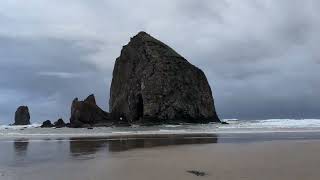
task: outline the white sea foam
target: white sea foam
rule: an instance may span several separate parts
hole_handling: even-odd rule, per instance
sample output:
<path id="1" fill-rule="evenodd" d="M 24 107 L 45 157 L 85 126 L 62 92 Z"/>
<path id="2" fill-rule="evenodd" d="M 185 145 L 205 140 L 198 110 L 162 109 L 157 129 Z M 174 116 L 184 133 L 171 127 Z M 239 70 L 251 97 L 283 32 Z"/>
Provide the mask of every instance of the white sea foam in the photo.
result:
<path id="1" fill-rule="evenodd" d="M 165 127 L 170 128 L 174 128 L 182 126 L 180 125 L 165 125 Z"/>
<path id="2" fill-rule="evenodd" d="M 29 128 L 37 128 L 41 126 L 41 124 L 40 124 L 34 123 L 36 124 L 26 125 L 19 125 L 15 126 L 7 125 L 0 125 L 0 130 L 6 129 L 10 129 L 14 130 L 21 129 L 26 128 L 24 129 Z"/>
<path id="3" fill-rule="evenodd" d="M 223 119 L 223 121 L 229 121 L 227 122 L 232 121 L 238 121 L 240 119 Z"/>
<path id="4" fill-rule="evenodd" d="M 320 119 L 268 119 L 266 120 L 253 120 L 249 121 L 241 120 L 235 121 L 237 122 L 228 121 L 226 122 L 230 122 L 230 126 L 226 128 L 320 128 Z"/>

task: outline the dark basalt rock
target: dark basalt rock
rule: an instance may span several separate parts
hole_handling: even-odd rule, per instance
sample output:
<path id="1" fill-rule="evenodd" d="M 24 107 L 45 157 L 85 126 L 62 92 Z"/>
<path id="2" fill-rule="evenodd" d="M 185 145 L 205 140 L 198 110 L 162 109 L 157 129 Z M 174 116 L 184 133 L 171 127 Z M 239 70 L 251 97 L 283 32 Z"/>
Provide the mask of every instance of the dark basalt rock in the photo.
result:
<path id="1" fill-rule="evenodd" d="M 55 123 L 54 121 L 54 126 L 57 128 L 61 128 L 66 127 L 66 123 L 61 119 L 58 119 Z"/>
<path id="2" fill-rule="evenodd" d="M 70 123 L 66 123 L 66 127 L 70 128 L 71 126 L 71 124 Z"/>
<path id="3" fill-rule="evenodd" d="M 184 58 L 168 46 L 144 32 L 140 32 L 139 34 L 132 38 L 128 45 L 124 46 L 119 57 L 116 61 L 113 73 L 113 77 L 111 85 L 109 107 L 113 119 L 125 121 L 132 123 L 139 123 L 143 124 L 150 123 L 174 123 L 178 122 L 199 123 L 220 122 L 215 110 L 214 101 L 211 90 L 205 75 L 200 69 L 191 64 Z"/>
<path id="4" fill-rule="evenodd" d="M 96 105 L 96 103 L 95 96 L 92 94 L 88 96 L 85 100 L 85 102 Z"/>
<path id="5" fill-rule="evenodd" d="M 47 120 L 43 122 L 41 126 L 41 128 L 51 128 L 55 126 L 51 123 L 51 121 L 50 120 Z"/>
<path id="6" fill-rule="evenodd" d="M 20 106 L 15 113 L 15 123 L 12 125 L 30 125 L 30 115 L 29 110 L 27 106 Z"/>
<path id="7" fill-rule="evenodd" d="M 74 128 L 82 128 L 94 126 L 97 124 L 105 124 L 110 123 L 112 122 L 110 116 L 110 114 L 104 111 L 96 105 L 96 103 L 94 95 L 90 95 L 83 101 L 79 101 L 78 98 L 75 98 L 72 103 L 71 111 L 70 126 Z"/>

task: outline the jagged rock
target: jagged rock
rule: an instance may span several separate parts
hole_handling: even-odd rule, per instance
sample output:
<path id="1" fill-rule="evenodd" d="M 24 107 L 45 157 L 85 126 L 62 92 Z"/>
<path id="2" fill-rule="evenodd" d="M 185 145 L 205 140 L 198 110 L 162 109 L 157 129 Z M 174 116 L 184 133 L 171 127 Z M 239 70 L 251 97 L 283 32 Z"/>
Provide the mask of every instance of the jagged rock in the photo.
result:
<path id="1" fill-rule="evenodd" d="M 15 113 L 15 121 L 14 125 L 30 125 L 30 115 L 29 110 L 27 106 L 20 106 Z"/>
<path id="2" fill-rule="evenodd" d="M 119 120 L 132 122 L 153 123 L 169 123 L 186 122 L 197 123 L 220 122 L 215 110 L 214 101 L 211 90 L 205 75 L 200 69 L 191 64 L 184 58 L 168 46 L 144 32 L 141 32 L 132 38 L 128 45 L 124 46 L 119 57 L 116 61 L 113 73 L 113 77 L 111 85 L 109 107 L 113 118 Z"/>
<path id="3" fill-rule="evenodd" d="M 55 123 L 54 121 L 54 126 L 57 128 L 61 128 L 66 127 L 66 123 L 61 119 L 58 119 Z"/>
<path id="4" fill-rule="evenodd" d="M 96 105 L 96 103 L 95 96 L 92 94 L 88 96 L 85 100 L 85 102 L 95 105 Z"/>
<path id="5" fill-rule="evenodd" d="M 97 125 L 95 124 L 100 124 L 111 123 L 110 115 L 97 106 L 96 103 L 94 95 L 90 95 L 83 101 L 79 101 L 78 98 L 75 98 L 72 103 L 71 110 L 70 126 L 74 128 L 89 127 Z"/>
<path id="6" fill-rule="evenodd" d="M 47 120 L 43 122 L 41 126 L 41 128 L 50 128 L 55 126 L 51 123 L 51 121 L 50 120 Z"/>

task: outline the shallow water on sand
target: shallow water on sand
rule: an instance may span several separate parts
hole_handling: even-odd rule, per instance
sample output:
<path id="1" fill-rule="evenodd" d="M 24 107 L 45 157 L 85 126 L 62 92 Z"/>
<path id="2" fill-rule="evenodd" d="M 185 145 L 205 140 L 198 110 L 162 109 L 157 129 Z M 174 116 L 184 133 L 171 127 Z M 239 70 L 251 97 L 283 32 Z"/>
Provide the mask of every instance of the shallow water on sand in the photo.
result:
<path id="1" fill-rule="evenodd" d="M 169 135 L 136 137 L 126 138 L 105 138 L 101 137 L 97 138 L 89 137 L 65 138 L 30 138 L 4 139 L 0 140 L 0 145 L 1 149 L 0 156 L 0 180 L 25 180 L 62 179 L 75 179 L 79 180 L 86 179 L 105 179 L 108 174 L 112 175 L 112 179 L 122 179 L 124 176 L 118 174 L 114 175 L 110 171 L 103 173 L 103 167 L 95 167 L 99 163 L 107 168 L 126 173 L 126 169 L 122 170 L 120 164 L 129 161 L 134 164 L 129 167 L 134 169 L 146 161 L 152 164 L 152 154 L 155 153 L 163 160 L 154 159 L 154 163 L 158 163 L 167 158 L 169 158 L 171 153 L 177 153 L 177 157 L 183 155 L 184 151 L 189 152 L 188 156 L 201 157 L 201 150 L 216 153 L 214 147 L 221 147 L 225 144 L 239 145 L 230 148 L 241 147 L 256 143 L 280 141 L 288 142 L 320 140 L 320 132 L 296 132 L 294 133 L 269 133 L 247 134 L 198 134 L 197 136 L 189 135 Z M 206 158 L 214 158 L 217 154 L 212 154 Z M 185 173 L 189 170 L 197 170 L 197 166 L 192 169 L 185 169 Z M 176 162 L 177 168 L 185 166 Z M 77 171 L 82 169 L 88 167 L 88 170 Z M 146 169 L 143 173 L 146 173 L 150 170 Z M 172 180 L 176 176 L 172 173 Z M 153 175 L 147 175 L 145 177 L 149 177 Z M 193 151 L 192 148 L 198 148 Z M 190 176 L 191 179 L 196 177 Z M 152 172 L 152 165 L 150 168 Z M 187 163 L 193 163 L 188 161 Z"/>

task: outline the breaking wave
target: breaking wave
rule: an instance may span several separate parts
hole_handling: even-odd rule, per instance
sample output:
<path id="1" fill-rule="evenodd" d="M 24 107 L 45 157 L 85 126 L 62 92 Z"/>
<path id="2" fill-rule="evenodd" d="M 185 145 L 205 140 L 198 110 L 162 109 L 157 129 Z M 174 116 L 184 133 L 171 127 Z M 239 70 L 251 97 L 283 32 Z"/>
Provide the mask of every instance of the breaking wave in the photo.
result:
<path id="1" fill-rule="evenodd" d="M 278 119 L 256 120 L 247 120 L 227 119 L 223 119 L 230 124 L 228 125 L 224 125 L 216 123 L 208 124 L 196 124 L 164 125 L 148 127 L 139 126 L 125 127 L 99 127 L 91 129 L 83 129 L 61 128 L 62 129 L 49 128 L 41 129 L 39 124 L 34 124 L 26 126 L 16 126 L 0 125 L 0 138 L 17 137 L 67 137 L 75 137 L 82 136 L 80 137 L 99 136 L 113 136 L 148 135 L 177 134 L 207 133 L 240 133 L 263 132 L 295 131 L 320 131 L 320 119 Z"/>
<path id="2" fill-rule="evenodd" d="M 16 130 L 21 129 L 34 128 L 38 128 L 42 125 L 41 124 L 35 123 L 34 124 L 28 125 L 20 125 L 16 126 L 6 125 L 0 125 L 0 130 L 9 129 Z"/>
<path id="3" fill-rule="evenodd" d="M 230 128 L 320 128 L 320 119 L 268 119 L 266 120 L 252 120 L 248 121 L 242 120 L 228 120 L 226 121 L 230 123 Z"/>

